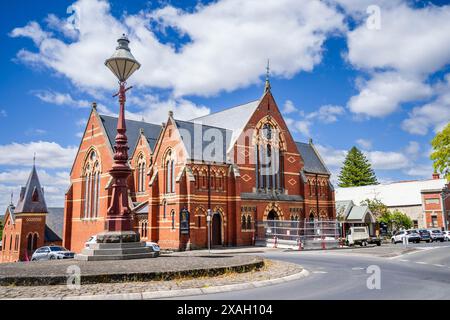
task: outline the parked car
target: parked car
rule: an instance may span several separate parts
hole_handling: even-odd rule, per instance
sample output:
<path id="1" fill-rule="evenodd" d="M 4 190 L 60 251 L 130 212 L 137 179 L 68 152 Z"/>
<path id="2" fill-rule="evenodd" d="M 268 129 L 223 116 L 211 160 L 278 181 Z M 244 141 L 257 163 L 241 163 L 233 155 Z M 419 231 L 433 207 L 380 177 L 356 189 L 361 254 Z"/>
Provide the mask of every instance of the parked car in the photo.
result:
<path id="1" fill-rule="evenodd" d="M 428 243 L 431 241 L 431 237 L 429 231 L 425 229 L 415 229 L 415 231 L 419 234 L 421 242 L 422 241 L 424 241 Z"/>
<path id="2" fill-rule="evenodd" d="M 97 242 L 97 235 L 93 235 L 95 236 L 91 236 L 85 243 L 85 246 L 86 248 L 90 246 L 89 245 Z"/>
<path id="3" fill-rule="evenodd" d="M 154 242 L 146 242 L 146 247 L 150 247 L 153 251 L 153 252 L 157 253 L 157 256 L 161 255 L 160 254 L 160 248 L 158 244 Z"/>
<path id="4" fill-rule="evenodd" d="M 443 242 L 445 240 L 445 236 L 444 235 L 440 230 L 436 229 L 431 229 L 433 230 L 430 230 L 431 241 L 438 241 Z"/>
<path id="5" fill-rule="evenodd" d="M 448 231 L 443 231 L 444 236 L 444 240 L 446 241 L 450 241 L 450 231 L 446 230 Z"/>
<path id="6" fill-rule="evenodd" d="M 412 230 L 399 230 L 401 231 L 397 231 L 391 238 L 391 242 L 394 244 L 403 242 L 403 239 L 406 237 L 409 243 L 410 242 L 420 243 L 421 237 L 420 239 L 420 235 L 416 232 Z"/>
<path id="7" fill-rule="evenodd" d="M 72 252 L 63 247 L 59 246 L 45 246 L 36 250 L 33 254 L 31 259 L 32 261 L 45 260 L 70 259 L 74 258 L 74 252 Z"/>

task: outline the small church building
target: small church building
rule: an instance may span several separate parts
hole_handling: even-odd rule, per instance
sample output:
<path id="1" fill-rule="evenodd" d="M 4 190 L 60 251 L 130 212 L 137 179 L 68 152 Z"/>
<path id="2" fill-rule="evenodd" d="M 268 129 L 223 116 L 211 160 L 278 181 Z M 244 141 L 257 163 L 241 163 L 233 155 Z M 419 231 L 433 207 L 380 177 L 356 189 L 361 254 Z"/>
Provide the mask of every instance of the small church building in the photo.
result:
<path id="1" fill-rule="evenodd" d="M 0 253 L 0 263 L 23 261 L 29 261 L 34 251 L 41 246 L 50 245 L 62 245 L 63 216 L 64 212 L 63 208 L 51 208 L 47 207 L 44 194 L 44 190 L 41 186 L 35 165 L 34 164 L 25 187 L 21 188 L 19 199 L 16 207 L 11 203 L 6 209 L 3 224 L 4 228 L 3 230 L 2 249 Z"/>

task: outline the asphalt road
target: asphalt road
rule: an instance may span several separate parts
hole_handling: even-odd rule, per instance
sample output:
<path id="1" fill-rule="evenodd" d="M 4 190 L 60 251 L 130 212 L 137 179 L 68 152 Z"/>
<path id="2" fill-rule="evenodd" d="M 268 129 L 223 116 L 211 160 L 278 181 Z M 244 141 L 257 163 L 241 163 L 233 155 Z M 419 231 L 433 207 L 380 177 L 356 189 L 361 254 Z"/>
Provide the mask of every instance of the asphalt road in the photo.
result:
<path id="1" fill-rule="evenodd" d="M 266 258 L 285 261 L 299 264 L 309 271 L 310 275 L 303 279 L 278 285 L 226 293 L 186 297 L 181 299 L 196 299 L 245 300 L 254 299 L 258 300 L 321 299 L 450 299 L 450 243 L 445 243 L 411 245 L 421 250 L 395 257 L 386 257 L 385 252 L 398 250 L 399 246 L 387 245 L 381 247 L 351 250 L 302 252 L 294 252 L 272 251 L 262 254 Z M 374 274 L 366 272 L 369 266 L 379 267 L 380 273 L 380 288 L 369 289 L 367 285 L 368 278 Z M 376 281 L 369 281 L 371 285 L 376 285 Z"/>

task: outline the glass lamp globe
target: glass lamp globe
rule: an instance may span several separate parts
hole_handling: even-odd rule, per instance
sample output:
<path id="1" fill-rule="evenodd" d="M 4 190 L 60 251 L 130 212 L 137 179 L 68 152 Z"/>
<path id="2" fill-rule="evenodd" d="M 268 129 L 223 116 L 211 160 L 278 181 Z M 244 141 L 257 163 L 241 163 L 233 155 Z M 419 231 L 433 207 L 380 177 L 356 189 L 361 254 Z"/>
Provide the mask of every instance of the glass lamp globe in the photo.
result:
<path id="1" fill-rule="evenodd" d="M 119 44 L 114 53 L 111 57 L 105 61 L 105 65 L 110 69 L 119 80 L 121 82 L 125 82 L 135 71 L 139 69 L 141 65 L 134 57 L 131 53 L 129 46 L 130 40 L 126 37 L 124 33 L 123 36 L 117 40 L 118 44 Z"/>

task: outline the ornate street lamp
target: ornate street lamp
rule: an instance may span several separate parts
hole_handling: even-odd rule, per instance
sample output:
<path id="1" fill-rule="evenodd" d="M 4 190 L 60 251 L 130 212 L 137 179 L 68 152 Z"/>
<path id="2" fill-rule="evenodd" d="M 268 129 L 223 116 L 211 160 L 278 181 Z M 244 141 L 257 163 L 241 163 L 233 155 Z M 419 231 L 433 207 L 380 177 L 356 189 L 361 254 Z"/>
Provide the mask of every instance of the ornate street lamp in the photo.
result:
<path id="1" fill-rule="evenodd" d="M 107 211 L 106 228 L 107 232 L 119 232 L 120 242 L 130 242 L 139 241 L 139 235 L 134 232 L 129 233 L 133 228 L 128 200 L 128 192 L 127 179 L 132 172 L 128 164 L 128 149 L 126 132 L 125 113 L 126 92 L 133 87 L 126 88 L 126 80 L 141 66 L 131 53 L 129 47 L 129 41 L 125 34 L 118 40 L 118 46 L 112 56 L 105 61 L 105 65 L 109 68 L 118 79 L 120 87 L 117 94 L 120 106 L 117 128 L 117 134 L 115 138 L 114 153 L 114 162 L 112 168 L 109 172 L 113 179 L 111 204 Z M 115 242 L 110 238 L 104 240 Z"/>

